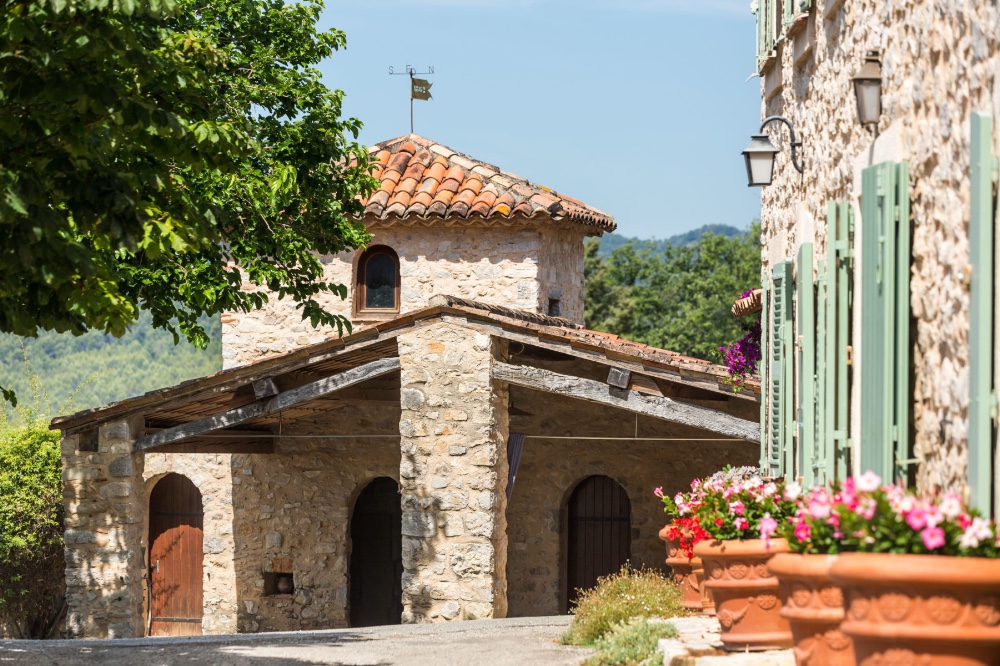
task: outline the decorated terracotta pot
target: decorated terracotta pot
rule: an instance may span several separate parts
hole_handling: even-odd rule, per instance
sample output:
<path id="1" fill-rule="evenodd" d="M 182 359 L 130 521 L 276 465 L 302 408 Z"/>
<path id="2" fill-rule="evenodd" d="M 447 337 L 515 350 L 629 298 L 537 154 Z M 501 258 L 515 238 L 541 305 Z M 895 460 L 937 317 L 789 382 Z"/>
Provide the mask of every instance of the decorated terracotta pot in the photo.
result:
<path id="1" fill-rule="evenodd" d="M 701 596 L 702 614 L 712 616 L 716 616 L 716 609 L 714 600 L 710 591 L 705 584 L 705 572 L 703 564 L 699 564 L 694 570 Z M 700 558 L 694 558 L 700 563 Z"/>
<path id="2" fill-rule="evenodd" d="M 674 582 L 681 588 L 683 594 L 682 603 L 683 607 L 694 612 L 702 612 L 702 595 L 695 569 L 702 569 L 702 561 L 698 558 L 687 558 L 682 551 L 678 541 L 669 539 L 666 534 L 669 525 L 659 531 L 659 536 L 666 544 L 667 557 L 665 561 L 671 568 Z"/>
<path id="3" fill-rule="evenodd" d="M 807 555 L 782 553 L 774 556 L 768 563 L 768 569 L 779 580 L 782 602 L 781 615 L 789 621 L 794 642 L 794 653 L 797 666 L 852 666 L 855 662 L 852 640 L 839 629 L 844 616 L 843 596 L 841 589 L 830 579 L 830 568 L 838 557 L 833 555 Z"/>
<path id="4" fill-rule="evenodd" d="M 869 666 L 885 664 L 911 664 L 923 666 L 983 666 L 1000 664 L 1000 560 L 926 555 L 846 554 L 840 556 L 831 569 L 832 580 L 844 590 L 846 612 L 842 630 L 853 639 L 858 664 Z"/>
<path id="5" fill-rule="evenodd" d="M 754 651 L 792 647 L 792 635 L 788 620 L 781 616 L 781 604 L 778 581 L 768 570 L 767 564 L 772 556 L 789 550 L 785 539 L 772 539 L 768 542 L 760 540 L 702 541 L 695 546 L 694 554 L 703 560 L 705 571 L 705 586 L 709 589 L 716 604 L 716 614 L 721 627 L 721 640 L 728 651 Z"/>

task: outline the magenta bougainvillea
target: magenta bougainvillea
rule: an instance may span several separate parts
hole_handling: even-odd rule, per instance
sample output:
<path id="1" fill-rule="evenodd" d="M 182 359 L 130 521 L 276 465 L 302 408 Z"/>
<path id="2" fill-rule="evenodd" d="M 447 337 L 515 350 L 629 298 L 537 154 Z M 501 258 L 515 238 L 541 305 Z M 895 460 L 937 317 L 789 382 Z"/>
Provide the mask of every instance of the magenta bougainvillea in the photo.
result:
<path id="1" fill-rule="evenodd" d="M 741 322 L 741 327 L 745 335 L 739 340 L 727 346 L 719 347 L 723 360 L 723 364 L 727 366 L 729 373 L 729 382 L 736 391 L 742 390 L 748 378 L 756 374 L 758 362 L 761 358 L 761 322 L 759 317 L 755 320 Z M 741 298 L 745 298 L 753 293 L 752 289 L 743 293 Z"/>

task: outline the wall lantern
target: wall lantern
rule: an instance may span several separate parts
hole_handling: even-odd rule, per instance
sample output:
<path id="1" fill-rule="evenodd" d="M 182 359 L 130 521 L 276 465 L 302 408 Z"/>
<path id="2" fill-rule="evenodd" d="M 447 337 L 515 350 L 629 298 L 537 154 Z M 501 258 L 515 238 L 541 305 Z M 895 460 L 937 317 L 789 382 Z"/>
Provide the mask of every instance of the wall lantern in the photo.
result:
<path id="1" fill-rule="evenodd" d="M 803 173 L 803 166 L 796 160 L 797 150 L 802 146 L 802 142 L 796 140 L 796 136 L 790 121 L 781 116 L 772 116 L 765 119 L 761 125 L 759 134 L 752 135 L 750 144 L 742 153 L 745 159 L 749 187 L 770 185 L 772 181 L 775 157 L 779 150 L 771 142 L 764 130 L 768 124 L 776 121 L 784 123 L 789 128 L 792 163 L 799 173 Z"/>
<path id="2" fill-rule="evenodd" d="M 857 75 L 852 78 L 856 96 L 858 117 L 863 126 L 876 125 L 881 114 L 882 79 L 881 62 L 878 52 L 873 51 L 869 53 L 865 60 L 865 63 Z"/>

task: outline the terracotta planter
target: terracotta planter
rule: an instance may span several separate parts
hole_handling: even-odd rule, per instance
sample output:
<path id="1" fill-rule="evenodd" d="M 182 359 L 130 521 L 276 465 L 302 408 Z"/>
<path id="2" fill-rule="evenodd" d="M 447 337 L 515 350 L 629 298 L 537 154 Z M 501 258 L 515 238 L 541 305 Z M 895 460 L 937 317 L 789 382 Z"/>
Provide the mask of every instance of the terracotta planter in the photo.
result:
<path id="1" fill-rule="evenodd" d="M 805 555 L 782 553 L 773 557 L 768 564 L 768 569 L 779 581 L 783 606 L 780 614 L 789 621 L 794 642 L 794 652 L 797 666 L 853 666 L 855 659 L 852 640 L 839 629 L 844 616 L 843 596 L 841 589 L 830 579 L 830 568 L 837 559 L 835 555 Z"/>
<path id="2" fill-rule="evenodd" d="M 710 591 L 705 584 L 705 573 L 704 566 L 702 565 L 695 568 L 694 572 L 697 580 L 701 595 L 702 614 L 712 616 L 716 616 L 716 609 L 714 600 Z M 700 558 L 696 558 L 700 562 Z"/>
<path id="3" fill-rule="evenodd" d="M 665 561 L 671 568 L 674 582 L 681 588 L 683 595 L 682 604 L 686 609 L 696 612 L 702 612 L 702 596 L 696 570 L 702 570 L 702 561 L 697 558 L 687 558 L 681 551 L 678 541 L 667 539 L 666 532 L 669 526 L 665 526 L 659 533 L 659 537 L 666 543 L 666 549 L 667 557 Z"/>
<path id="4" fill-rule="evenodd" d="M 923 666 L 983 666 L 1000 664 L 1000 560 L 923 555 L 842 554 L 831 569 L 832 580 L 844 589 L 846 614 L 842 630 L 853 639 L 858 663 L 867 666 L 886 664 L 913 664 Z"/>
<path id="5" fill-rule="evenodd" d="M 704 563 L 706 579 L 705 584 L 713 596 L 722 632 L 721 639 L 726 649 L 733 651 L 778 649 L 792 647 L 792 636 L 788 620 L 780 615 L 782 606 L 779 594 L 778 580 L 768 572 L 767 562 L 774 555 L 788 551 L 787 541 L 780 539 L 772 539 L 769 548 L 763 540 L 702 541 L 694 547 L 694 552 Z"/>

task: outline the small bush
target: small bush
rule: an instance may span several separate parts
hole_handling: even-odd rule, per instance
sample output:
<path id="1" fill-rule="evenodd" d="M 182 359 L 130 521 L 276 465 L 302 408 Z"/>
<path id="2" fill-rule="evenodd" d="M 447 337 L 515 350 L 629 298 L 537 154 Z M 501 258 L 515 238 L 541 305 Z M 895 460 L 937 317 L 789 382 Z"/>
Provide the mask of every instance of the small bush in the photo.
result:
<path id="1" fill-rule="evenodd" d="M 595 588 L 581 592 L 574 607 L 575 616 L 569 628 L 560 639 L 563 644 L 591 645 L 618 625 L 627 623 L 634 618 L 672 617 L 685 614 L 681 601 L 683 592 L 659 571 L 649 569 L 635 570 L 626 564 L 620 572 L 600 579 Z"/>
<path id="2" fill-rule="evenodd" d="M 586 661 L 586 666 L 643 666 L 656 662 L 658 641 L 664 638 L 676 638 L 678 633 L 674 626 L 665 622 L 639 618 L 624 624 L 617 625 L 595 643 L 598 653 Z"/>

